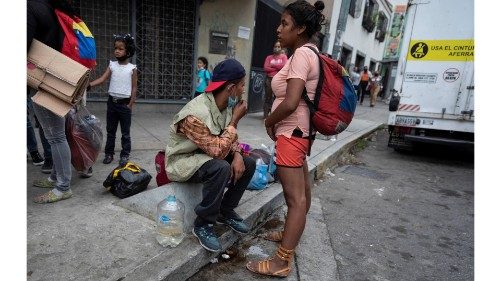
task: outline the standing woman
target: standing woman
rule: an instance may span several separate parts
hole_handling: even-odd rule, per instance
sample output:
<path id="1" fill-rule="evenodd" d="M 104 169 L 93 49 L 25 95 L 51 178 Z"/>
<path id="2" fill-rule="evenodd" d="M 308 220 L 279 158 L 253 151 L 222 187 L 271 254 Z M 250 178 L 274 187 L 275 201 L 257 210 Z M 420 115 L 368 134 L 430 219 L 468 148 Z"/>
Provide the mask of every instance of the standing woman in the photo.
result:
<path id="1" fill-rule="evenodd" d="M 274 45 L 273 50 L 273 54 L 266 57 L 264 64 L 264 69 L 266 73 L 265 94 L 263 109 L 264 113 L 264 118 L 267 118 L 271 110 L 272 105 L 273 101 L 273 92 L 271 88 L 271 81 L 274 76 L 278 71 L 282 69 L 285 64 L 287 60 L 287 56 L 282 53 L 281 45 L 278 40 Z"/>
<path id="2" fill-rule="evenodd" d="M 377 97 L 381 89 L 381 85 L 382 79 L 378 72 L 374 72 L 374 78 L 373 76 L 370 80 L 371 87 L 370 85 L 370 107 L 374 107 L 375 106 Z"/>
<path id="3" fill-rule="evenodd" d="M 284 231 L 270 234 L 271 240 L 281 243 L 275 255 L 269 259 L 261 261 L 252 261 L 247 264 L 247 268 L 251 271 L 259 274 L 283 277 L 287 277 L 290 271 L 295 247 L 297 246 L 305 226 L 307 213 L 311 203 L 311 190 L 306 159 L 309 147 L 309 141 L 308 137 L 310 113 L 306 104 L 302 98 L 302 93 L 305 88 L 310 99 L 313 101 L 319 77 L 319 60 L 316 53 L 308 47 L 318 48 L 311 42 L 313 36 L 320 30 L 325 18 L 321 12 L 324 8 L 324 3 L 318 0 L 313 6 L 306 1 L 296 1 L 285 8 L 281 18 L 281 22 L 277 30 L 279 41 L 283 48 L 288 48 L 293 54 L 285 65 L 272 79 L 272 89 L 276 96 L 272 108 L 272 112 L 265 121 L 265 127 L 270 138 L 276 142 L 276 161 L 279 177 L 281 181 L 288 210 L 285 222 Z"/>

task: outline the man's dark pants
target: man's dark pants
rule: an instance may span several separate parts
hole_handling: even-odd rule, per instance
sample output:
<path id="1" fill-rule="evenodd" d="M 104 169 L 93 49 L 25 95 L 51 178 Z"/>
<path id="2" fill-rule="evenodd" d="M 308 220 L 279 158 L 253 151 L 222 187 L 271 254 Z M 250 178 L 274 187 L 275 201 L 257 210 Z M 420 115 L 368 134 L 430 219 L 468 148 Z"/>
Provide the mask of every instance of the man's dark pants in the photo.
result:
<path id="1" fill-rule="evenodd" d="M 362 104 L 364 99 L 365 94 L 369 93 L 368 89 L 367 91 L 366 89 L 368 85 L 368 81 L 361 81 L 359 85 L 360 95 L 358 99 L 360 102 L 360 104 Z"/>
<path id="2" fill-rule="evenodd" d="M 203 183 L 203 188 L 202 192 L 203 196 L 202 202 L 195 207 L 195 211 L 197 217 L 194 223 L 195 226 L 200 226 L 208 224 L 215 224 L 217 218 L 219 213 L 228 218 L 241 219 L 233 210 L 238 206 L 240 200 L 254 173 L 256 166 L 255 160 L 248 157 L 243 157 L 245 167 L 245 171 L 239 180 L 234 184 L 228 184 L 231 178 L 231 172 L 232 154 L 223 160 L 219 159 L 213 159 L 203 164 L 200 168 L 187 182 Z M 224 193 L 226 187 L 229 189 Z"/>
<path id="3" fill-rule="evenodd" d="M 119 124 L 121 129 L 121 141 L 122 149 L 119 157 L 128 157 L 130 153 L 131 149 L 131 139 L 130 135 L 131 119 L 131 111 L 127 105 L 130 99 L 122 99 L 117 102 L 113 102 L 113 98 L 110 96 L 107 103 L 107 113 L 106 124 L 107 136 L 105 150 L 105 155 L 113 155 L 115 147 L 116 132 Z"/>

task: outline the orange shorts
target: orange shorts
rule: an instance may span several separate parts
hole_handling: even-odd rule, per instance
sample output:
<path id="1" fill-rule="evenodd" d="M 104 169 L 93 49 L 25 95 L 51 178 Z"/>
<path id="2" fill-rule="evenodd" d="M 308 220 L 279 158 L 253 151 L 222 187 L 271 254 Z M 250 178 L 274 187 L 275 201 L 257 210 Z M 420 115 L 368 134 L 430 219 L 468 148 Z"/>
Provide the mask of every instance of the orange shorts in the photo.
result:
<path id="1" fill-rule="evenodd" d="M 303 167 L 309 147 L 309 139 L 305 138 L 295 137 L 288 138 L 280 134 L 277 138 L 275 151 L 276 159 L 276 165 L 279 166 L 298 168 Z"/>

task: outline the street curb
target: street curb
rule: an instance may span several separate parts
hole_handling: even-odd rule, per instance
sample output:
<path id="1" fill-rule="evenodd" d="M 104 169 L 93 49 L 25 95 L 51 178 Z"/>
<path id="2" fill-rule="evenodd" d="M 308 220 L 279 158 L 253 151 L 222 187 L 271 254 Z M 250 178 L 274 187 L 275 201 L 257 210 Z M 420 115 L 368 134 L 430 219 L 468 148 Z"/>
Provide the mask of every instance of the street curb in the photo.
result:
<path id="1" fill-rule="evenodd" d="M 310 175 L 316 180 L 322 178 L 324 173 L 326 169 L 334 165 L 342 155 L 346 151 L 352 148 L 358 139 L 365 137 L 371 134 L 384 126 L 384 123 L 377 123 L 351 135 L 343 139 L 336 141 L 334 145 L 330 146 L 318 154 L 313 157 L 309 159 L 308 164 L 315 167 L 312 172 L 310 166 L 309 171 Z"/>
<path id="2" fill-rule="evenodd" d="M 310 209 L 307 215 L 306 227 L 296 249 L 296 257 L 295 257 L 299 280 L 322 280 L 339 281 L 337 264 L 334 257 L 334 253 L 324 216 L 320 199 L 313 195 Z"/>
<path id="3" fill-rule="evenodd" d="M 145 280 L 185 280 L 192 276 L 212 259 L 218 255 L 218 253 L 212 253 L 207 251 L 200 245 L 195 237 L 188 236 L 186 240 L 175 248 L 170 249 L 166 249 L 119 279 L 120 281 Z M 237 207 L 236 210 L 248 225 L 252 226 L 252 229 L 260 224 L 268 218 L 274 211 L 285 203 L 282 188 L 279 183 L 274 183 L 254 197 Z M 310 180 L 321 178 L 327 168 L 333 165 L 344 152 L 352 147 L 358 139 L 366 136 L 379 129 L 384 123 L 377 123 L 336 142 L 318 154 L 308 160 Z M 233 245 L 241 236 L 226 227 L 222 226 L 216 228 L 220 238 L 223 249 L 226 249 Z M 298 270 L 300 275 L 300 266 Z"/>
<path id="4" fill-rule="evenodd" d="M 175 248 L 170 249 L 166 249 L 156 256 L 136 268 L 119 279 L 120 281 L 145 280 L 185 280 L 195 274 L 200 268 L 209 263 L 211 259 L 218 256 L 218 253 L 212 253 L 207 251 L 201 247 L 196 238 L 188 236 L 185 241 Z M 236 208 L 236 212 L 253 228 L 262 222 L 280 206 L 284 204 L 284 199 L 281 186 L 278 182 L 270 186 L 265 190 Z M 221 236 L 219 236 L 223 249 L 226 249 L 233 245 L 241 236 L 224 226 L 216 226 L 216 232 Z M 171 265 L 166 263 L 171 261 Z M 222 235 L 219 230 L 223 231 Z"/>

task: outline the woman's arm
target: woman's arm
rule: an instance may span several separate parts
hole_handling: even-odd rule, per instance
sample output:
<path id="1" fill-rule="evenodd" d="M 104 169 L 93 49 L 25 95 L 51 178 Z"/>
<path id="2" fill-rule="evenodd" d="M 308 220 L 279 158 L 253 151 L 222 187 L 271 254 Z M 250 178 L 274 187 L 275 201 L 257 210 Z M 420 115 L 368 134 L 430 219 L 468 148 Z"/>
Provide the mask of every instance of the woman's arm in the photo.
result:
<path id="1" fill-rule="evenodd" d="M 265 72 L 267 73 L 271 73 L 275 71 L 271 65 L 270 66 L 271 56 L 267 56 L 265 60 L 264 67 Z"/>
<path id="2" fill-rule="evenodd" d="M 299 105 L 305 85 L 305 81 L 299 78 L 292 78 L 287 81 L 286 95 L 285 98 L 271 114 L 265 121 L 265 127 L 272 127 L 276 124 L 284 119 L 293 113 Z"/>

